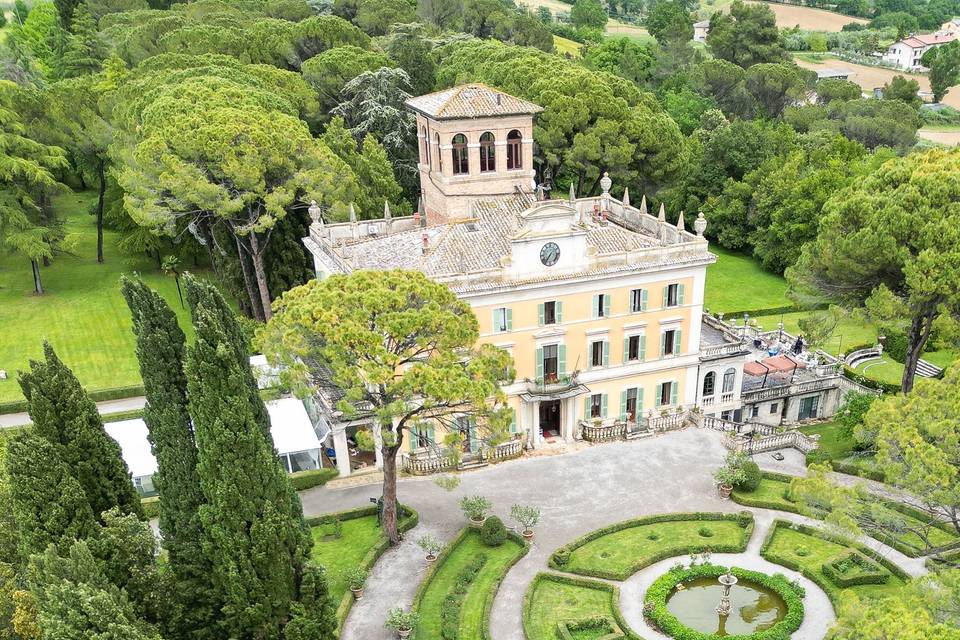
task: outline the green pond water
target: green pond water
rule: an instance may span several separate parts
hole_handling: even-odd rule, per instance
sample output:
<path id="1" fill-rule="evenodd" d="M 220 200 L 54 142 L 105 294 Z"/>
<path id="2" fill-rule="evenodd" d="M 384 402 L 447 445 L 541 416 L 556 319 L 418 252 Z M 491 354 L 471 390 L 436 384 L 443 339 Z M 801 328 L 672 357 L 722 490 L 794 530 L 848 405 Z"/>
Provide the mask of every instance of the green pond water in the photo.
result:
<path id="1" fill-rule="evenodd" d="M 785 602 L 777 593 L 760 585 L 742 580 L 732 587 L 730 594 L 731 614 L 722 618 L 716 611 L 722 595 L 722 587 L 716 578 L 700 578 L 685 584 L 683 589 L 676 590 L 668 597 L 667 608 L 681 623 L 692 629 L 720 637 L 757 632 L 772 627 L 786 615 L 787 609 Z"/>

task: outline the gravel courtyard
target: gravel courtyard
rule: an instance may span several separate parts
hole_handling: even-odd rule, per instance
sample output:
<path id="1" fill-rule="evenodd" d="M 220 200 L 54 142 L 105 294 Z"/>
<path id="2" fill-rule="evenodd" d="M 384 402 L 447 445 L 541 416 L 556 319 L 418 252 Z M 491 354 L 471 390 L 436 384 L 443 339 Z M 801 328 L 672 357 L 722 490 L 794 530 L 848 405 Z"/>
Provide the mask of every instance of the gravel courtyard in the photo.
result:
<path id="1" fill-rule="evenodd" d="M 466 524 L 457 502 L 464 495 L 482 494 L 494 502 L 494 512 L 510 526 L 509 511 L 513 503 L 540 506 L 542 514 L 530 552 L 508 573 L 497 594 L 491 618 L 491 632 L 494 640 L 523 640 L 521 617 L 523 597 L 535 573 L 546 570 L 549 555 L 558 547 L 590 531 L 618 521 L 649 514 L 697 511 L 736 512 L 740 506 L 717 496 L 711 473 L 722 464 L 726 453 L 720 433 L 702 429 L 689 429 L 644 440 L 597 445 L 563 455 L 525 458 L 461 474 L 461 486 L 449 492 L 437 486 L 431 477 L 403 479 L 398 488 L 400 501 L 420 511 L 420 523 L 397 548 L 387 551 L 370 574 L 364 598 L 355 604 L 341 634 L 344 640 L 386 640 L 393 637 L 383 626 L 386 610 L 394 606 L 409 607 L 427 565 L 414 539 L 430 531 L 446 542 Z M 322 487 L 301 494 L 306 516 L 364 506 L 379 495 L 380 484 L 337 489 Z M 763 468 L 788 473 L 803 474 L 803 456 L 786 450 L 786 460 L 777 463 L 768 453 L 755 457 Z M 888 548 L 882 547 L 883 554 L 915 576 L 923 573 L 923 565 Z M 834 616 L 824 598 L 814 598 L 817 604 L 807 612 L 822 621 L 813 627 L 819 630 Z M 801 521 L 802 517 L 754 509 L 759 524 L 777 517 Z M 768 528 L 758 526 L 747 554 L 757 549 Z M 868 539 L 870 546 L 881 550 L 880 544 Z M 804 638 L 816 639 L 815 633 Z"/>

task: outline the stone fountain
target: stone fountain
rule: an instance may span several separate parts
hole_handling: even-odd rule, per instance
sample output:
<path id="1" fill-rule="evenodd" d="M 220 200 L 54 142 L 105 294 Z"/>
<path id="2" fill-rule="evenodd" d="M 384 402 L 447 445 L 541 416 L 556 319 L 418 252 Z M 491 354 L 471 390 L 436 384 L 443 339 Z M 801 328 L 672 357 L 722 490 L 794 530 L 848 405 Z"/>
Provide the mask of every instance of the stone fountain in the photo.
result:
<path id="1" fill-rule="evenodd" d="M 739 581 L 732 573 L 732 569 L 728 569 L 727 573 L 721 575 L 718 579 L 722 587 L 722 593 L 720 603 L 716 609 L 717 613 L 723 618 L 729 615 L 731 611 L 730 594 L 731 588 Z"/>

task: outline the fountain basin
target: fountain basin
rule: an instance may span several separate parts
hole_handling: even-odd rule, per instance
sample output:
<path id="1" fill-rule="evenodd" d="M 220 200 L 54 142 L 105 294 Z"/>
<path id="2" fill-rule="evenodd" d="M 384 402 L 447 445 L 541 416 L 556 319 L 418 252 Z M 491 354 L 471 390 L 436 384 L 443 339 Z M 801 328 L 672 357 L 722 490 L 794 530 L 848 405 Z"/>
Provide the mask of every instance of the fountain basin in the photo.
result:
<path id="1" fill-rule="evenodd" d="M 787 637 L 799 628 L 803 620 L 803 589 L 795 586 L 781 574 L 768 575 L 763 573 L 734 568 L 731 574 L 737 578 L 734 585 L 726 576 L 728 568 L 708 564 L 689 567 L 675 567 L 655 581 L 646 592 L 644 610 L 647 621 L 667 635 L 688 640 L 705 640 L 735 636 L 741 639 L 765 640 L 774 637 Z M 725 588 L 721 581 L 729 585 L 729 613 L 725 616 L 718 613 Z"/>

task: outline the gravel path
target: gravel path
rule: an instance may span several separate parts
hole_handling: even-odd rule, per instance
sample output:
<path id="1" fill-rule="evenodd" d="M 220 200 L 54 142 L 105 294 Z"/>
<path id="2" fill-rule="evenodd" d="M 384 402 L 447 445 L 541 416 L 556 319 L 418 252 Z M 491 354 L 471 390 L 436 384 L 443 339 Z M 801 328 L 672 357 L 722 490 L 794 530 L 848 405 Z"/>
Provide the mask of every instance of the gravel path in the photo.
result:
<path id="1" fill-rule="evenodd" d="M 427 567 L 415 539 L 428 532 L 447 542 L 466 524 L 457 503 L 463 495 L 483 494 L 494 503 L 494 513 L 510 524 L 509 513 L 512 503 L 539 505 L 543 513 L 530 551 L 506 576 L 495 599 L 491 620 L 492 640 L 524 640 L 521 621 L 523 597 L 534 575 L 547 569 L 547 559 L 556 548 L 600 527 L 630 518 L 659 513 L 698 511 L 735 512 L 742 507 L 719 497 L 713 486 L 712 471 L 722 465 L 726 452 L 719 432 L 690 429 L 643 440 L 595 445 L 566 455 L 527 458 L 460 474 L 461 486 L 449 492 L 439 487 L 429 478 L 402 479 L 397 490 L 401 501 L 420 511 L 420 524 L 400 546 L 387 552 L 370 573 L 364 598 L 355 604 L 341 635 L 343 640 L 386 640 L 392 637 L 383 627 L 386 610 L 394 606 L 408 607 Z M 379 484 L 339 489 L 321 487 L 301 493 L 306 516 L 363 506 L 379 495 Z M 757 553 L 773 518 L 812 522 L 801 516 L 755 509 L 758 525 L 746 554 L 738 554 L 737 565 L 770 570 Z M 923 574 L 923 562 L 911 559 L 870 539 L 865 542 L 914 575 Z M 787 473 L 802 473 L 802 460 L 786 450 L 786 460 L 779 464 L 766 453 L 756 456 L 762 467 Z M 833 620 L 831 607 L 816 608 L 819 589 L 811 588 L 809 597 L 817 619 Z M 654 569 L 648 567 L 623 584 L 625 592 L 642 582 Z M 801 638 L 819 639 L 816 625 L 811 621 Z M 633 591 L 632 601 L 624 594 L 622 601 L 626 615 L 638 591 Z M 627 620 L 634 625 L 635 615 Z"/>

